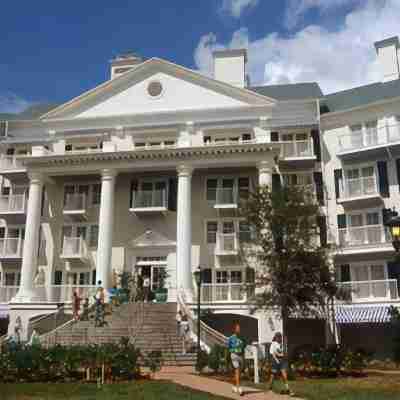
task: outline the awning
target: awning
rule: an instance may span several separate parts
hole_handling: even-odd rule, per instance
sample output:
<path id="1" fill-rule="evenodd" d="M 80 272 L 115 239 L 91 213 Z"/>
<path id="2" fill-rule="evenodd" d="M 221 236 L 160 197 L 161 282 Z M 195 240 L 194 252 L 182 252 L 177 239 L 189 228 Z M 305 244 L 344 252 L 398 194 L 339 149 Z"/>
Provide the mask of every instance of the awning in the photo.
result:
<path id="1" fill-rule="evenodd" d="M 390 322 L 389 306 L 385 305 L 373 306 L 336 306 L 336 313 L 335 317 L 338 324 L 371 323 L 386 323 Z"/>

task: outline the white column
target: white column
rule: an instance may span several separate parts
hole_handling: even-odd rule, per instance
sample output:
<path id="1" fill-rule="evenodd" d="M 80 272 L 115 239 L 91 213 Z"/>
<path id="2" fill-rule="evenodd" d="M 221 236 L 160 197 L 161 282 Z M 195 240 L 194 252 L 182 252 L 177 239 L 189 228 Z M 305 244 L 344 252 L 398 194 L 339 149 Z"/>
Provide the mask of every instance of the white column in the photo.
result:
<path id="1" fill-rule="evenodd" d="M 191 253 L 191 232 L 192 228 L 191 223 L 191 189 L 192 167 L 185 165 L 181 165 L 177 168 L 178 174 L 178 187 L 177 210 L 177 286 L 178 290 L 183 289 L 188 295 L 192 295 L 192 276 Z"/>
<path id="2" fill-rule="evenodd" d="M 257 166 L 259 173 L 259 185 L 262 186 L 269 186 L 270 189 L 272 189 L 272 172 L 271 163 L 267 161 L 260 161 Z"/>
<path id="3" fill-rule="evenodd" d="M 111 276 L 112 267 L 111 263 L 112 255 L 112 248 L 114 212 L 114 195 L 116 171 L 108 169 L 104 169 L 101 174 L 101 199 L 99 217 L 99 229 L 98 242 L 96 274 L 97 280 L 102 282 L 102 286 L 106 289 L 110 288 L 112 283 Z"/>
<path id="4" fill-rule="evenodd" d="M 20 288 L 14 301 L 23 303 L 37 300 L 34 291 L 34 280 L 37 272 L 38 262 L 38 250 L 41 212 L 42 204 L 42 196 L 44 177 L 42 173 L 30 173 L 29 176 L 30 181 L 26 220 L 24 244 L 23 249 L 23 257 L 21 271 L 21 279 Z"/>

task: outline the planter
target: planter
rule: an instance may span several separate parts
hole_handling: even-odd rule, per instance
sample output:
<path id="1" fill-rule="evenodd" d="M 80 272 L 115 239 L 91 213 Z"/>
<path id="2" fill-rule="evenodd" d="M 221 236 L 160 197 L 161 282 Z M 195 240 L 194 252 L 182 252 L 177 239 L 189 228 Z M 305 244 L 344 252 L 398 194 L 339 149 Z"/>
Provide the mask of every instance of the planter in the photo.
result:
<path id="1" fill-rule="evenodd" d="M 160 290 L 155 293 L 155 299 L 157 303 L 163 303 L 167 302 L 168 296 L 168 291 L 166 290 Z"/>

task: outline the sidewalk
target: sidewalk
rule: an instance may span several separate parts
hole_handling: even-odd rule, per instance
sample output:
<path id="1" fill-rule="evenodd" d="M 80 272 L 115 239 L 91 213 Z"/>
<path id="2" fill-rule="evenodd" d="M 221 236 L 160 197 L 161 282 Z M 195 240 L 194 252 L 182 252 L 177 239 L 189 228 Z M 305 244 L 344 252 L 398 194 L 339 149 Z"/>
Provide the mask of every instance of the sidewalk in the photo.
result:
<path id="1" fill-rule="evenodd" d="M 236 399 L 243 398 L 251 400 L 273 400 L 296 399 L 296 397 L 290 397 L 269 392 L 269 393 L 262 392 L 254 388 L 248 387 L 243 387 L 244 396 L 240 397 L 239 395 L 232 392 L 232 385 L 228 383 L 200 376 L 195 373 L 193 367 L 164 367 L 160 372 L 156 374 L 156 379 L 163 380 L 168 380 L 180 385 L 196 390 L 209 393 L 230 399 Z"/>

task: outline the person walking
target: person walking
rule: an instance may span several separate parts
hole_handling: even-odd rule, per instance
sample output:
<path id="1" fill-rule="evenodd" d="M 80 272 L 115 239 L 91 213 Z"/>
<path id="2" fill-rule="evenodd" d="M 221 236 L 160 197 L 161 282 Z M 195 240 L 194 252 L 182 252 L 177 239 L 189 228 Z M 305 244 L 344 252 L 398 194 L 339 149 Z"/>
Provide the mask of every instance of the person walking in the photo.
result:
<path id="1" fill-rule="evenodd" d="M 187 342 L 189 341 L 190 337 L 190 328 L 188 319 L 186 314 L 182 314 L 182 316 L 180 324 L 180 333 L 182 340 L 182 354 L 185 355 L 187 351 L 186 346 L 187 348 Z"/>
<path id="2" fill-rule="evenodd" d="M 79 316 L 81 300 L 82 300 L 78 294 L 76 290 L 73 293 L 73 317 L 75 321 L 77 321 L 79 320 Z"/>
<path id="3" fill-rule="evenodd" d="M 269 384 L 269 390 L 272 391 L 274 378 L 279 374 L 282 376 L 285 386 L 285 390 L 280 394 L 286 394 L 294 397 L 294 393 L 290 389 L 288 383 L 288 379 L 287 370 L 288 366 L 287 362 L 284 357 L 284 353 L 282 347 L 282 334 L 278 331 L 274 336 L 272 342 L 270 346 L 269 353 L 271 358 L 272 366 L 270 379 Z"/>
<path id="4" fill-rule="evenodd" d="M 95 325 L 96 327 L 105 325 L 104 324 L 104 312 L 105 314 L 104 305 L 105 296 L 104 293 L 104 289 L 102 286 L 102 282 L 98 280 L 98 286 L 95 297 Z"/>
<path id="5" fill-rule="evenodd" d="M 181 329 L 182 315 L 182 311 L 180 310 L 179 309 L 176 315 L 177 331 L 177 336 L 180 337 L 181 335 Z"/>
<path id="6" fill-rule="evenodd" d="M 241 371 L 243 364 L 243 359 L 245 347 L 245 343 L 244 339 L 240 335 L 240 324 L 236 323 L 234 326 L 233 333 L 228 340 L 228 347 L 230 354 L 232 365 L 234 369 L 234 386 L 232 386 L 232 391 L 242 396 L 243 395 L 243 391 L 240 385 L 240 377 Z"/>
<path id="7" fill-rule="evenodd" d="M 146 302 L 148 302 L 150 298 L 150 278 L 147 276 L 146 275 L 143 281 L 144 300 Z"/>

